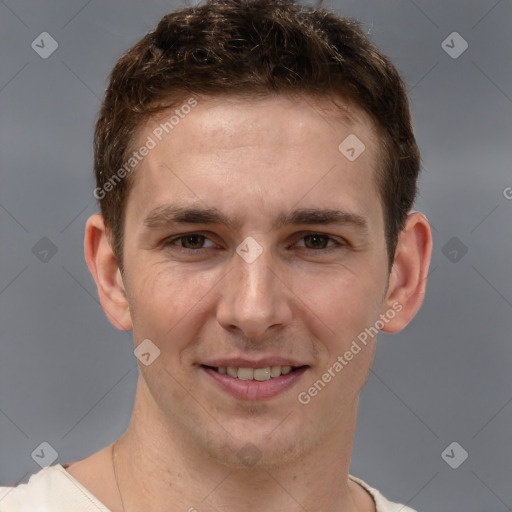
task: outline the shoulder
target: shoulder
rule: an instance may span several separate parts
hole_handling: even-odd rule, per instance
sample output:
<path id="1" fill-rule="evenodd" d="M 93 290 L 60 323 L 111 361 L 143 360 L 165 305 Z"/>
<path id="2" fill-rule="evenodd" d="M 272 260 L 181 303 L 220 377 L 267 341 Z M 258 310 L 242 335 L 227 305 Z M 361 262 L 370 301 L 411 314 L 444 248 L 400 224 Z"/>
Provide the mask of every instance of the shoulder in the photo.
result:
<path id="1" fill-rule="evenodd" d="M 71 510 L 75 512 L 108 512 L 110 511 L 66 471 L 61 464 L 45 468 L 30 477 L 29 481 L 13 487 L 0 487 L 0 512 L 56 512 L 63 512 Z"/>
<path id="2" fill-rule="evenodd" d="M 398 503 L 392 502 L 387 499 L 376 489 L 371 487 L 367 483 L 360 479 L 349 474 L 349 478 L 363 487 L 373 498 L 375 502 L 376 506 L 376 512 L 417 512 L 412 509 L 402 504 Z"/>

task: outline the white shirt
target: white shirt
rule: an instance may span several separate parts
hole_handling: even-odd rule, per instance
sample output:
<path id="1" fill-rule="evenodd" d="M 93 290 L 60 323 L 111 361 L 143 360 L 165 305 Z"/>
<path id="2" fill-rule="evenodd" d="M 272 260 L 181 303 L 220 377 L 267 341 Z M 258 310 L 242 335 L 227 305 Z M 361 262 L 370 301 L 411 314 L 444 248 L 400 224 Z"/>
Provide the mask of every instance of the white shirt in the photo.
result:
<path id="1" fill-rule="evenodd" d="M 0 487 L 0 512 L 112 512 L 103 504 L 59 464 L 42 469 L 30 477 L 29 482 L 15 487 Z M 359 484 L 368 491 L 375 501 L 377 512 L 415 512 L 414 510 L 397 503 L 393 503 L 384 498 L 380 492 L 372 488 L 360 479 L 349 475 L 350 479 Z"/>

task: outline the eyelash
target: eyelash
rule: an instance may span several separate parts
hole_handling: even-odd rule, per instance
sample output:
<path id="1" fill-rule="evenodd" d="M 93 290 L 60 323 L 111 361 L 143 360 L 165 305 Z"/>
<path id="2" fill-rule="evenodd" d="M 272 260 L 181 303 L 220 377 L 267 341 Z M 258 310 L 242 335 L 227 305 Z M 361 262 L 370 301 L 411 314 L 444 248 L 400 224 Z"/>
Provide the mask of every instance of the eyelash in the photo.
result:
<path id="1" fill-rule="evenodd" d="M 183 252 L 196 253 L 201 250 L 215 249 L 213 247 L 201 247 L 197 249 L 191 249 L 180 246 L 175 243 L 188 237 L 195 236 L 204 237 L 205 241 L 207 240 L 213 243 L 215 243 L 205 235 L 197 232 L 192 232 L 169 238 L 163 241 L 163 246 L 166 247 L 173 246 L 173 248 Z M 346 247 L 348 244 L 345 240 L 339 241 L 328 235 L 320 232 L 306 232 L 301 234 L 297 241 L 299 241 L 309 236 L 311 237 L 316 236 L 323 237 L 327 237 L 327 243 L 333 242 L 333 245 L 329 245 L 324 248 L 312 249 L 314 248 L 300 247 L 303 249 L 314 252 L 326 252 L 335 249 Z"/>

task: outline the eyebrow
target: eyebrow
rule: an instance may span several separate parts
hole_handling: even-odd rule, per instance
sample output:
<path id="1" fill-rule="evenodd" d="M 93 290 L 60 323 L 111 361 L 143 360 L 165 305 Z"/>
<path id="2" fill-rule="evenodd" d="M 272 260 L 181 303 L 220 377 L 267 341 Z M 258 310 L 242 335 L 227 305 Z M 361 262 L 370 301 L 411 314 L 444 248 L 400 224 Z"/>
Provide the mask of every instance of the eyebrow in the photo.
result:
<path id="1" fill-rule="evenodd" d="M 233 230 L 238 229 L 241 225 L 241 220 L 236 218 L 230 218 L 218 209 L 210 207 L 186 207 L 175 205 L 165 205 L 153 209 L 143 221 L 144 226 L 151 230 L 174 224 L 212 224 L 223 225 Z M 357 228 L 364 234 L 368 234 L 368 220 L 363 216 L 352 212 L 322 208 L 302 208 L 279 214 L 272 228 L 277 229 L 284 226 L 309 224 L 324 225 L 351 225 Z"/>
<path id="2" fill-rule="evenodd" d="M 216 208 L 210 208 L 184 207 L 176 205 L 165 205 L 156 208 L 150 212 L 143 222 L 144 226 L 151 228 L 157 228 L 164 227 L 170 224 L 182 223 L 187 224 L 217 224 L 224 225 L 235 230 L 239 225 L 239 221 L 231 219 Z"/>
<path id="3" fill-rule="evenodd" d="M 314 224 L 327 225 L 333 224 L 338 225 L 352 225 L 358 228 L 362 231 L 368 233 L 368 222 L 364 216 L 355 213 L 331 209 L 317 208 L 304 208 L 294 210 L 287 213 L 280 214 L 273 228 L 278 228 L 287 225 Z"/>

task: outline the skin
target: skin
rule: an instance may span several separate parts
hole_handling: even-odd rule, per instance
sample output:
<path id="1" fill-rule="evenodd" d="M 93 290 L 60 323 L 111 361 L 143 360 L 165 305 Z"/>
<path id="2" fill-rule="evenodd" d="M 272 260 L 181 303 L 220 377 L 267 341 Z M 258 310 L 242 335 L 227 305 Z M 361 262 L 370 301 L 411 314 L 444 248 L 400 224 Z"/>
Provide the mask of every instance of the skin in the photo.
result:
<path id="1" fill-rule="evenodd" d="M 122 502 L 113 475 L 110 446 L 66 469 L 113 511 L 162 511 L 172 502 L 174 510 L 279 510 L 285 512 L 324 510 L 355 512 L 376 510 L 373 500 L 359 485 L 347 479 L 356 422 L 358 396 L 368 376 L 374 356 L 375 337 L 305 406 L 298 401 L 298 393 L 308 390 L 364 330 L 399 303 L 401 309 L 381 330 L 397 333 L 411 321 L 423 299 L 433 240 L 427 219 L 420 213 L 410 213 L 399 239 L 391 273 L 388 268 L 382 205 L 375 181 L 378 142 L 371 120 L 356 107 L 347 105 L 350 120 L 330 111 L 330 100 L 278 97 L 250 101 L 246 99 L 204 99 L 140 162 L 127 203 L 124 251 L 124 274 L 119 271 L 101 215 L 93 215 L 87 222 L 85 241 L 86 260 L 97 285 L 100 300 L 109 319 L 118 329 L 133 330 L 135 345 L 148 338 L 160 349 L 160 356 L 147 366 L 139 362 L 140 377 L 129 430 L 115 443 L 117 470 Z M 269 399 L 249 400 L 235 398 L 218 387 L 199 365 L 210 359 L 228 357 L 261 358 L 265 356 L 292 358 L 309 367 L 293 387 Z M 150 230 L 143 222 L 154 209 L 170 204 L 197 208 L 214 207 L 238 224 L 230 227 L 219 224 L 168 224 Z M 297 209 L 327 208 L 356 214 L 366 222 L 366 230 L 352 223 L 274 225 L 278 215 Z M 364 142 L 366 150 L 352 163 L 337 148 L 350 133 Z M 264 250 L 251 264 L 240 257 L 235 248 L 250 235 Z M 140 128 L 134 147 L 142 144 L 162 119 L 153 119 Z M 240 456 L 248 442 L 257 455 L 255 464 L 244 465 Z M 179 235 L 198 233 L 193 239 L 178 239 Z"/>

